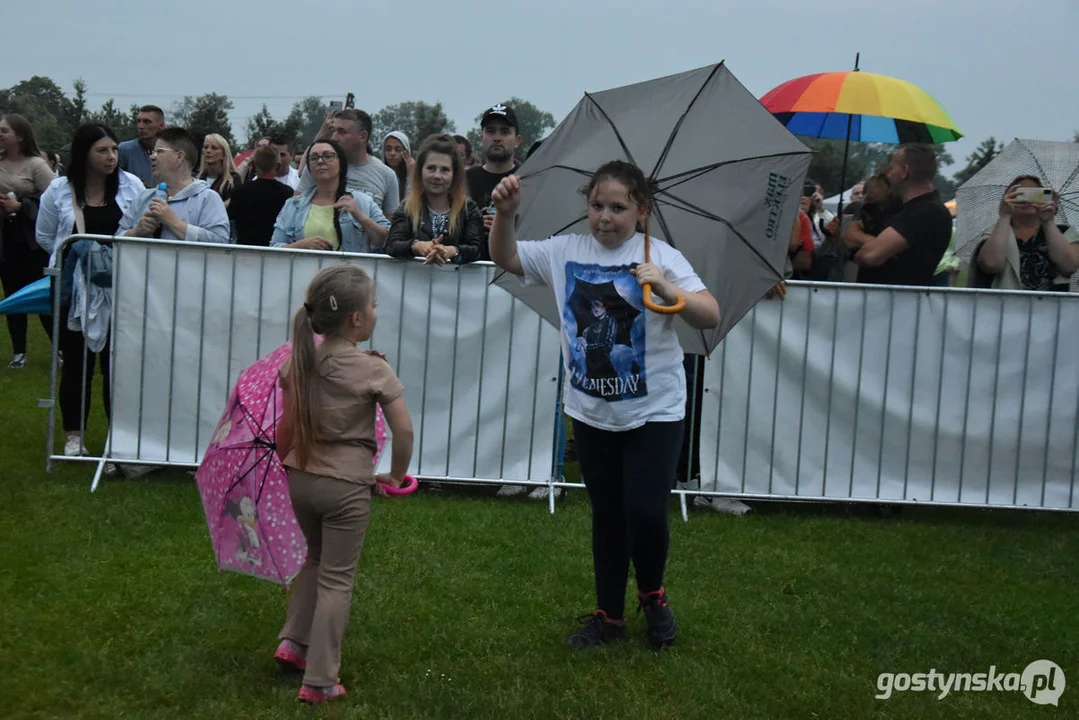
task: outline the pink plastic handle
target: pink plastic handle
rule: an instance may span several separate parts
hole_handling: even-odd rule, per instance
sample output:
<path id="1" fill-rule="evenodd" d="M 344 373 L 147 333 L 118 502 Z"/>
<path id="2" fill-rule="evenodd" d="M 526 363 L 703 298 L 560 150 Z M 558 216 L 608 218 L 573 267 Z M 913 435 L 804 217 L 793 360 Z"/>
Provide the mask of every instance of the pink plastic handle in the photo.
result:
<path id="1" fill-rule="evenodd" d="M 379 482 L 381 488 L 388 496 L 404 496 L 413 493 L 418 487 L 418 481 L 413 475 L 405 475 L 405 484 L 401 487 L 393 487 L 387 484 Z"/>

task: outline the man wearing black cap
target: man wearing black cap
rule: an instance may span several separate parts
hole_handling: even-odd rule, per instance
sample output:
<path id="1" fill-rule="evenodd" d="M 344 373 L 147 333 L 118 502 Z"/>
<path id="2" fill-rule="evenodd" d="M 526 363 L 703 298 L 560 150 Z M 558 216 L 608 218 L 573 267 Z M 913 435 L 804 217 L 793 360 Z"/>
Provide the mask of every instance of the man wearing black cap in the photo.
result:
<path id="1" fill-rule="evenodd" d="M 491 200 L 491 193 L 503 178 L 517 171 L 519 166 L 515 158 L 515 154 L 521 142 L 516 115 L 512 108 L 501 104 L 497 104 L 488 109 L 481 118 L 482 150 L 485 162 L 482 166 L 474 166 L 465 171 L 469 196 L 480 207 L 484 214 L 484 246 L 486 250 L 486 237 L 490 230 L 494 217 L 494 210 Z"/>

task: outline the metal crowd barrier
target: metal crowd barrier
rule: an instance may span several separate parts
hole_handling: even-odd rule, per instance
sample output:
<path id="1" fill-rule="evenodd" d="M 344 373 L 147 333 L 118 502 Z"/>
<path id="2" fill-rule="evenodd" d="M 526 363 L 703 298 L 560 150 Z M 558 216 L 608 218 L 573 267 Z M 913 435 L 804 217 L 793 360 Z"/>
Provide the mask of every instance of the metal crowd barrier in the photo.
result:
<path id="1" fill-rule="evenodd" d="M 1079 297 L 1067 294 L 791 282 L 785 301 L 763 301 L 746 315 L 704 365 L 701 407 L 689 388 L 690 457 L 700 454 L 700 488 L 677 490 L 685 517 L 688 496 L 1077 510 L 1075 481 L 1079 443 Z M 59 332 L 55 336 L 49 400 L 48 461 L 96 462 L 95 489 L 106 464 L 196 467 L 239 371 L 286 341 L 292 316 L 311 277 L 326 263 L 356 262 L 370 271 L 379 293 L 379 324 L 369 346 L 385 353 L 404 383 L 417 434 L 413 474 L 435 481 L 580 488 L 562 477 L 564 431 L 558 333 L 525 305 L 490 284 L 497 270 L 489 263 L 443 269 L 376 256 L 116 238 L 115 242 L 111 356 L 113 420 L 103 454 L 72 458 L 54 452 Z M 60 299 L 56 296 L 54 328 L 60 323 Z"/>
<path id="2" fill-rule="evenodd" d="M 385 354 L 404 384 L 417 435 L 412 473 L 422 478 L 459 482 L 550 486 L 559 465 L 555 458 L 560 422 L 556 409 L 560 393 L 557 331 L 522 303 L 491 283 L 497 270 L 489 263 L 439 268 L 377 256 L 123 238 L 113 240 L 114 283 L 111 339 L 112 419 L 103 454 L 72 458 L 54 452 L 59 332 L 54 347 L 49 413 L 48 461 L 96 462 L 95 489 L 107 462 L 119 465 L 196 467 L 213 434 L 228 395 L 240 371 L 287 340 L 292 317 L 312 276 L 325 265 L 347 261 L 364 266 L 375 281 L 380 319 L 368 346 Z M 59 324 L 59 298 L 55 298 L 54 326 Z M 62 248 L 85 236 L 73 236 L 63 242 Z"/>
<path id="3" fill-rule="evenodd" d="M 792 282 L 785 301 L 761 301 L 730 333 L 706 365 L 700 448 L 704 479 L 700 493 L 747 499 L 816 500 L 1075 511 L 1079 506 L 1075 484 L 1079 442 L 1079 296 L 1068 294 Z"/>

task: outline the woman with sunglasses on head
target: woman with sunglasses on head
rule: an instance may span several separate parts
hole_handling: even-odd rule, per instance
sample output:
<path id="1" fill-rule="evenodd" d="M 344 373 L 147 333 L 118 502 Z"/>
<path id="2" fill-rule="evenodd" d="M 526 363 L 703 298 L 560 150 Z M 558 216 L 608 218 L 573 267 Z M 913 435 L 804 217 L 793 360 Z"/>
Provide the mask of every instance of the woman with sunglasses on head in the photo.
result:
<path id="1" fill-rule="evenodd" d="M 362 192 L 349 192 L 346 187 L 348 166 L 345 154 L 341 146 L 333 140 L 324 138 L 314 141 L 306 157 L 307 172 L 314 180 L 314 186 L 287 201 L 277 217 L 270 246 L 317 250 L 337 250 L 356 253 L 364 253 L 380 248 L 385 244 L 390 224 L 374 200 Z"/>
<path id="2" fill-rule="evenodd" d="M 0 274 L 5 296 L 9 296 L 43 277 L 48 257 L 35 240 L 35 227 L 40 197 L 55 176 L 38 148 L 32 126 L 23 116 L 13 114 L 0 117 Z M 13 358 L 8 366 L 11 370 L 24 368 L 26 364 L 28 323 L 26 314 L 8 314 L 6 318 L 13 349 Z M 38 316 L 50 339 L 52 327 L 51 320 L 45 316 Z"/>

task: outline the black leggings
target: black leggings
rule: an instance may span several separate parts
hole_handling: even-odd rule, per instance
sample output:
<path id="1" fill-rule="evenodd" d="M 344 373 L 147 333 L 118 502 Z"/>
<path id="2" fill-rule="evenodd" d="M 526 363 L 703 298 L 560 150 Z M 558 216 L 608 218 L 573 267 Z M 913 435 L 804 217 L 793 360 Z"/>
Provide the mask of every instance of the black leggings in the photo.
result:
<path id="1" fill-rule="evenodd" d="M 61 313 L 59 348 L 64 357 L 59 390 L 59 402 L 64 432 L 73 432 L 84 428 L 90 411 L 92 395 L 92 382 L 96 361 L 100 359 L 104 407 L 107 420 L 111 417 L 109 363 L 110 342 L 107 338 L 106 343 L 99 353 L 85 352 L 85 339 L 82 333 L 67 328 L 68 315 L 70 310 L 69 306 L 63 306 Z M 85 387 L 83 387 L 84 361 L 84 351 L 86 360 L 85 365 Z"/>
<path id="2" fill-rule="evenodd" d="M 29 248 L 17 240 L 4 240 L 3 258 L 0 262 L 0 280 L 6 298 L 26 286 L 44 277 L 44 269 L 49 260 L 48 254 L 39 248 Z M 24 354 L 27 350 L 28 323 L 26 314 L 13 315 L 8 313 L 6 320 L 14 354 Z M 50 315 L 38 315 L 47 335 L 52 339 L 52 321 Z M 4 230 L 10 229 L 10 222 Z"/>
<path id="3" fill-rule="evenodd" d="M 638 591 L 651 592 L 662 588 L 669 543 L 668 515 L 670 495 L 682 442 L 683 422 L 652 422 L 632 430 L 620 432 L 604 431 L 574 420 L 574 429 L 581 472 L 590 497 L 592 512 L 592 544 L 597 603 L 597 607 L 614 620 L 624 616 L 625 593 L 631 559 L 635 568 Z"/>

